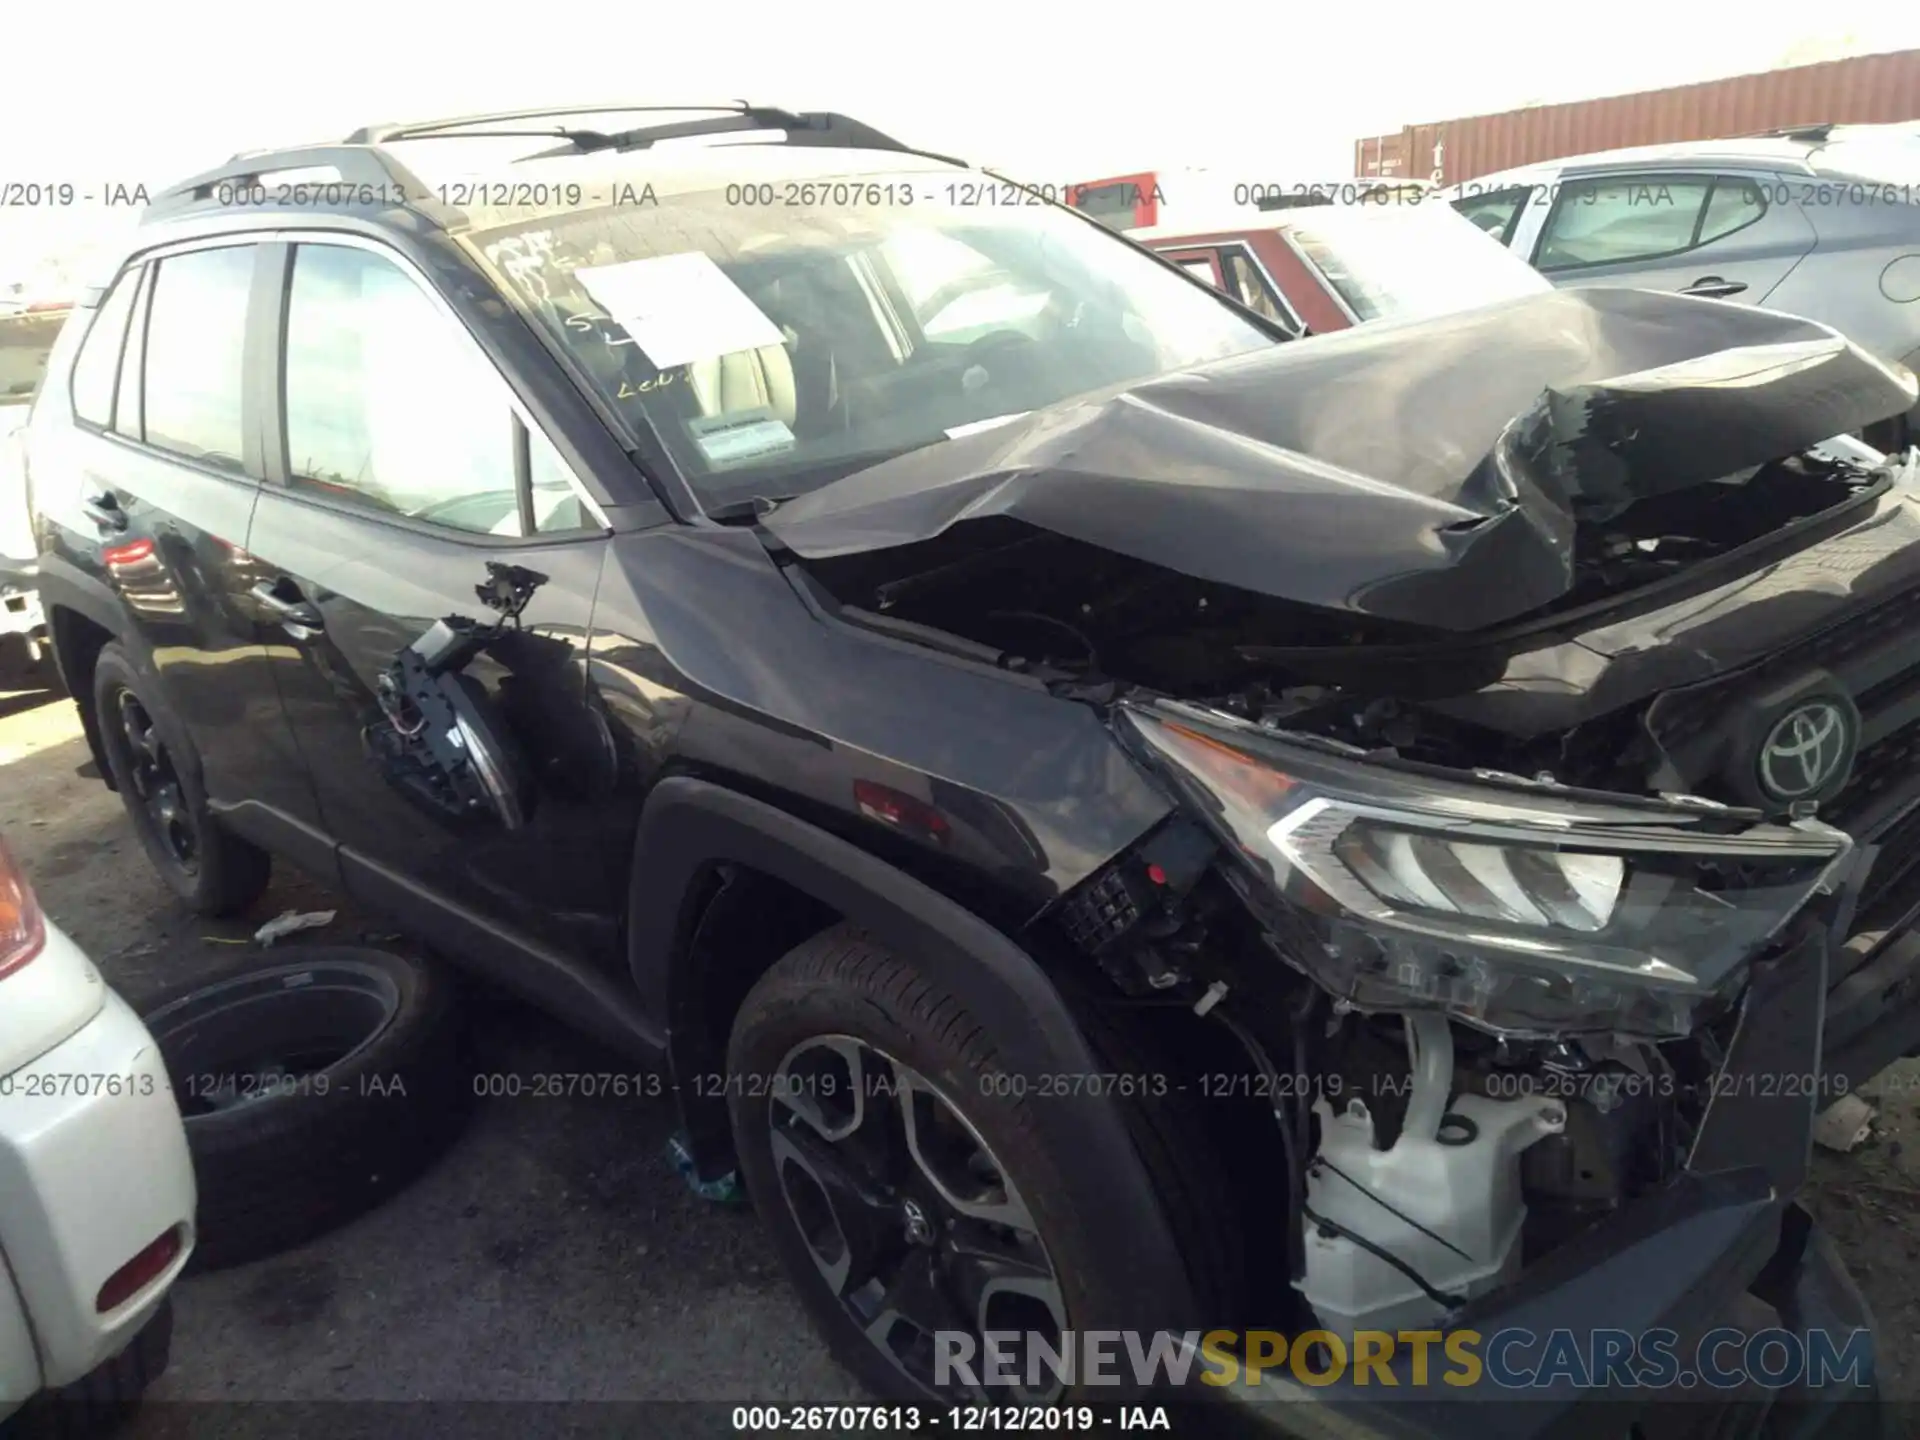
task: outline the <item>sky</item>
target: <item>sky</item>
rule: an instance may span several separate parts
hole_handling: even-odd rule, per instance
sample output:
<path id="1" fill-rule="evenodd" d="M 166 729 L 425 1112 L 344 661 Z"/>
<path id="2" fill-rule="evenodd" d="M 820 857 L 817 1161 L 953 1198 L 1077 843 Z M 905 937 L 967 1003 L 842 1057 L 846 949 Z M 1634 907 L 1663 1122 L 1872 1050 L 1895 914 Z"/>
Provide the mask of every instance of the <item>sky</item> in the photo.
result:
<path id="1" fill-rule="evenodd" d="M 1205 165 L 1286 182 L 1350 176 L 1353 141 L 1408 124 L 1656 87 L 1854 54 L 1920 46 L 1920 7 L 1911 0 L 1826 0 L 1817 6 L 1621 0 L 1596 8 L 1485 0 L 1473 6 L 1282 5 L 1270 0 L 1215 0 L 1207 6 L 1123 8 L 983 0 L 952 11 L 875 0 L 587 5 L 341 0 L 299 10 L 226 0 L 173 0 L 161 7 L 79 0 L 23 0 L 0 26 L 0 186 L 71 182 L 79 193 L 177 180 L 244 150 L 338 138 L 362 124 L 545 105 L 737 100 L 847 112 L 907 142 L 1054 185 L 1148 168 Z M 0 208 L 0 284 L 38 260 L 130 222 L 130 213 L 76 205 Z"/>

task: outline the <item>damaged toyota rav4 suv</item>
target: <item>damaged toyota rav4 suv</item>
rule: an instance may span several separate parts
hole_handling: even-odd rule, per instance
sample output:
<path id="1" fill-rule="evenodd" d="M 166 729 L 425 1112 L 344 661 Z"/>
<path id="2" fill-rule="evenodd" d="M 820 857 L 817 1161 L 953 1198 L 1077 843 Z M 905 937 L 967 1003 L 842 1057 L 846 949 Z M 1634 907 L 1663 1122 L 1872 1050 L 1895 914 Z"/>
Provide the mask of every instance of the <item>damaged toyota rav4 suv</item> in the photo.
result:
<path id="1" fill-rule="evenodd" d="M 697 1182 L 743 1182 L 833 1353 L 883 1396 L 1045 1400 L 1129 1394 L 1051 1360 L 1094 1332 L 1132 1332 L 1174 1369 L 1260 1328 L 1346 1345 L 1366 1331 L 1760 1332 L 1865 1341 L 1862 1300 L 1794 1197 L 1817 1110 L 1920 1042 L 1920 464 L 1844 438 L 1915 403 L 1915 382 L 1815 323 L 1707 300 L 1619 290 L 1564 291 L 1296 342 L 1177 267 L 1065 207 L 837 116 L 742 108 L 588 130 L 553 112 L 361 131 L 341 145 L 243 157 L 157 197 L 134 243 L 62 335 L 27 444 L 49 631 L 94 752 L 169 884 L 208 914 L 248 905 L 277 854 L 391 914 L 414 935 L 670 1074 Z M 1375 1347 L 1369 1374 L 1302 1391 L 1292 1370 L 1186 1393 L 1300 1421 L 1303 1394 L 1396 1432 L 1508 1425 L 1450 1402 L 1486 1391 L 1417 1385 L 1425 1352 Z M 1672 1398 L 1649 1373 L 1540 1379 L 1526 1415 Z M 473 131 L 530 134 L 541 151 L 481 177 L 428 185 L 415 165 L 468 153 Z M 1838 1392 L 1803 1384 L 1768 1391 L 1778 1425 Z"/>

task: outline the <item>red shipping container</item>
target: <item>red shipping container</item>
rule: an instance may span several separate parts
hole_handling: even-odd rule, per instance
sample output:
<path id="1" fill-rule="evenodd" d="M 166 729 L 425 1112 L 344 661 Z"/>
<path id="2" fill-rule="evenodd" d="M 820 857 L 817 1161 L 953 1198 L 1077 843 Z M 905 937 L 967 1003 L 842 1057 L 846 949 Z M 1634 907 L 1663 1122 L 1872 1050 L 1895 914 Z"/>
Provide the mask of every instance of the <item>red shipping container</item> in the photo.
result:
<path id="1" fill-rule="evenodd" d="M 1920 50 L 1904 50 L 1781 69 L 1670 88 L 1408 126 L 1399 133 L 1355 141 L 1355 176 L 1389 175 L 1456 183 L 1525 164 L 1623 147 L 1741 136 L 1798 125 L 1821 123 L 1881 123 L 1920 120 Z"/>

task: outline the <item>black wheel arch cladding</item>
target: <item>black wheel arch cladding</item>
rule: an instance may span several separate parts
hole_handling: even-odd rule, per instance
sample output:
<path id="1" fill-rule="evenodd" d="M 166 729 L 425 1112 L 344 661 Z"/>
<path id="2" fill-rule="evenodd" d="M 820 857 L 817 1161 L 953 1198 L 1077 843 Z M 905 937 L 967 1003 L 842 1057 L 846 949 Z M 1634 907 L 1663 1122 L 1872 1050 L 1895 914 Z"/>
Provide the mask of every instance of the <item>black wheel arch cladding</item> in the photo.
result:
<path id="1" fill-rule="evenodd" d="M 1096 1073 L 1101 1066 L 1059 991 L 1036 962 L 1001 932 L 941 894 L 843 839 L 736 790 L 689 776 L 671 776 L 655 784 L 642 815 L 632 860 L 629 949 L 633 978 L 646 1011 L 666 1020 L 669 1060 L 699 1167 L 709 1175 L 730 1168 L 732 1156 L 725 1099 L 693 1093 L 692 1077 L 725 1070 L 724 1034 L 716 1048 L 689 944 L 710 891 L 703 882 L 717 864 L 738 864 L 769 875 L 829 907 L 919 968 L 928 980 L 964 996 L 969 1010 L 989 1032 L 1009 1074 Z M 1048 1144 L 1079 1151 L 1104 1181 L 1098 1252 L 1126 1258 L 1133 1291 L 1169 1330 L 1205 1325 L 1177 1240 L 1137 1153 L 1118 1099 L 1110 1095 L 1036 1107 Z"/>

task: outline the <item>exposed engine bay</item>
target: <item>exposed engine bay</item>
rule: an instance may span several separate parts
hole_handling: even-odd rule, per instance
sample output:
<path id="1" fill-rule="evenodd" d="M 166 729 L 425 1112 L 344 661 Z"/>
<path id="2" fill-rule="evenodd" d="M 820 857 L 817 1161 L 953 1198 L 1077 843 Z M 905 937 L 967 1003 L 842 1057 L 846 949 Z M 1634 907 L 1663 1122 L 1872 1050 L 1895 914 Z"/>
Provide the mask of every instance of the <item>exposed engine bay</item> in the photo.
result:
<path id="1" fill-rule="evenodd" d="M 843 619 L 1020 673 L 1108 716 L 1116 738 L 1181 801 L 1175 820 L 1066 897 L 1053 916 L 1064 940 L 1136 1004 L 1164 1004 L 1231 1033 L 1253 1103 L 1226 1147 L 1259 1145 L 1245 1126 L 1272 1127 L 1287 1224 L 1286 1281 L 1318 1323 L 1335 1334 L 1430 1327 L 1688 1169 L 1757 983 L 1804 915 L 1838 896 L 1912 920 L 1920 899 L 1903 891 L 1920 838 L 1920 452 L 1889 458 L 1838 436 L 1913 405 L 1914 385 L 1816 325 L 1731 307 L 1680 309 L 1649 293 L 1572 291 L 1415 327 L 1348 334 L 1148 385 L 878 465 L 766 513 L 762 534 Z M 1371 413 L 1359 380 L 1420 401 L 1421 423 Z M 1514 359 L 1484 374 L 1461 356 Z"/>
<path id="2" fill-rule="evenodd" d="M 1092 958 L 1129 1004 L 1180 1007 L 1180 1023 L 1225 1032 L 1197 1043 L 1208 1057 L 1197 1083 L 1211 1100 L 1239 1100 L 1220 1139 L 1243 1156 L 1270 1146 L 1266 1160 L 1243 1163 L 1288 1222 L 1282 1253 L 1265 1257 L 1271 1273 L 1304 1310 L 1285 1322 L 1342 1335 L 1440 1328 L 1443 1318 L 1512 1284 L 1529 1267 L 1671 1182 L 1690 1161 L 1743 1016 L 1733 1002 L 1669 1038 L 1591 1032 L 1555 1037 L 1496 1034 L 1434 1008 L 1397 1009 L 1359 1005 L 1271 960 L 1323 947 L 1312 926 L 1246 899 L 1248 887 L 1196 826 L 1177 820 L 1069 900 L 1056 917 L 1070 946 Z M 1280 1323 L 1270 1307 L 1258 1323 Z"/>
<path id="3" fill-rule="evenodd" d="M 1285 1272 L 1314 1323 L 1337 1334 L 1427 1328 L 1668 1181 L 1685 1165 L 1739 1019 L 1737 974 L 1699 1011 L 1658 1021 L 1620 995 L 1611 1001 L 1625 1029 L 1605 1032 L 1568 1009 L 1528 1026 L 1425 988 L 1434 1008 L 1397 1009 L 1394 989 L 1352 978 L 1369 965 L 1474 969 L 1472 956 L 1382 948 L 1355 929 L 1315 924 L 1227 866 L 1199 827 L 1181 826 L 1113 866 L 1061 913 L 1074 947 L 1094 957 L 1118 989 L 1141 999 L 1181 997 L 1234 1032 L 1249 1096 L 1264 1098 L 1278 1137 L 1292 1231 Z M 1806 453 L 1693 489 L 1647 499 L 1577 533 L 1573 585 L 1564 597 L 1485 636 L 1463 637 L 1357 618 L 1222 586 L 1007 521 L 922 545 L 807 564 L 850 618 L 980 645 L 1008 669 L 1047 679 L 1060 695 L 1100 705 L 1142 696 L 1173 697 L 1204 738 L 1227 738 L 1208 719 L 1293 743 L 1324 742 L 1330 753 L 1460 777 L 1498 775 L 1544 800 L 1658 795 L 1666 757 L 1646 719 L 1672 669 L 1649 669 L 1638 683 L 1583 695 L 1579 723 L 1543 731 L 1474 706 L 1481 691 L 1498 696 L 1517 656 L 1548 653 L 1622 613 L 1658 618 L 1854 525 L 1908 475 L 1874 454 Z M 1489 917 L 1531 902 L 1587 929 L 1576 903 L 1596 881 L 1491 863 L 1491 851 L 1423 859 L 1379 848 L 1348 860 L 1379 862 L 1374 881 L 1406 902 L 1477 895 Z M 1791 809 L 1713 773 L 1671 785 L 1700 799 L 1693 813 L 1724 832 Z M 1265 965 L 1281 982 L 1249 991 L 1245 978 L 1268 960 L 1344 950 L 1340 963 L 1299 970 Z M 1704 895 L 1738 882 L 1706 866 L 1697 878 Z M 1769 702 L 1777 708 L 1809 693 L 1803 684 Z"/>

